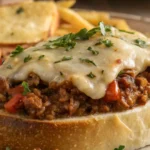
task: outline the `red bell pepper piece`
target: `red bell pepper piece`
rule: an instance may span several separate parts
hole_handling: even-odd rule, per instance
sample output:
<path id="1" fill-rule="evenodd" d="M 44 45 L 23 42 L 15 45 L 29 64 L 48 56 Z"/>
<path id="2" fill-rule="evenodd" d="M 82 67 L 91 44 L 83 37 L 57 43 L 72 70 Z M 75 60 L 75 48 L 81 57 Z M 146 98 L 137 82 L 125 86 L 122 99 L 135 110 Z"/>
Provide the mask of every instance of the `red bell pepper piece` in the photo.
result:
<path id="1" fill-rule="evenodd" d="M 6 110 L 7 111 L 11 113 L 16 113 L 18 104 L 23 100 L 24 96 L 21 94 L 17 94 L 15 95 L 6 103 L 5 103 L 4 107 Z"/>
<path id="2" fill-rule="evenodd" d="M 106 92 L 105 97 L 104 95 L 104 100 L 108 102 L 116 101 L 120 100 L 121 96 L 120 94 L 120 90 L 118 84 L 119 83 L 115 80 L 113 81 L 109 84 L 107 89 Z"/>

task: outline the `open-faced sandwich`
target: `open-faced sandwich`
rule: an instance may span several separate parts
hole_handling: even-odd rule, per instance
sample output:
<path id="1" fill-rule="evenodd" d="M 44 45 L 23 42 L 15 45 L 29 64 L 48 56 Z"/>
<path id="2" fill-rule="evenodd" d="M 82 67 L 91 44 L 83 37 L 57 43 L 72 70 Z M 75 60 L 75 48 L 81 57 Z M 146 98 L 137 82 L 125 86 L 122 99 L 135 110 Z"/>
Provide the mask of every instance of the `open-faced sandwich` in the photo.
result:
<path id="1" fill-rule="evenodd" d="M 43 150 L 113 150 L 120 145 L 124 145 L 126 150 L 133 150 L 150 144 L 150 121 L 149 117 L 150 111 L 150 104 L 148 100 L 150 93 L 150 43 L 149 39 L 140 33 L 122 30 L 106 25 L 100 22 L 99 26 L 90 30 L 83 29 L 76 33 L 71 33 L 59 38 L 54 38 L 36 45 L 25 50 L 20 45 L 15 49 L 0 67 L 0 147 L 1 149 L 7 146 L 15 150 L 31 150 L 35 148 L 40 148 Z"/>

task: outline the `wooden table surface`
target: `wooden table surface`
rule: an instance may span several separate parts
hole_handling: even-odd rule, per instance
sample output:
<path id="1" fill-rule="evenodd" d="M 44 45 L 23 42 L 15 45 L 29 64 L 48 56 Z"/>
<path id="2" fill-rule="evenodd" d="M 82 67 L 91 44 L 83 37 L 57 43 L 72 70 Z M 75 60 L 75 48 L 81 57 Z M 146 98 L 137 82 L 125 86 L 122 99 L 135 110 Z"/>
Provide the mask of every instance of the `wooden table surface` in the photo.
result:
<path id="1" fill-rule="evenodd" d="M 145 16 L 150 17 L 150 0 L 77 0 L 76 6 L 74 6 L 79 8 L 94 9 L 107 11 L 110 11 L 126 13 L 132 14 Z"/>

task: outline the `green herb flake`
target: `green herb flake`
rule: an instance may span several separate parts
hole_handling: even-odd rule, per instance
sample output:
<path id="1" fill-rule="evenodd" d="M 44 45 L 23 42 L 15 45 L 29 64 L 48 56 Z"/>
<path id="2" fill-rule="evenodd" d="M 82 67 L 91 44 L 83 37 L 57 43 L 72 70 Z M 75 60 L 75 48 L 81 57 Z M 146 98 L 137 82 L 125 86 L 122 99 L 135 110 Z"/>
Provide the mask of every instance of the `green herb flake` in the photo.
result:
<path id="1" fill-rule="evenodd" d="M 28 56 L 24 58 L 24 63 L 25 63 L 31 60 L 32 58 L 29 54 Z"/>
<path id="2" fill-rule="evenodd" d="M 40 55 L 38 58 L 38 60 L 40 60 L 46 56 L 44 55 Z"/>
<path id="3" fill-rule="evenodd" d="M 22 52 L 23 52 L 24 48 L 22 48 L 19 44 L 14 51 L 10 54 L 10 57 L 14 57 Z"/>
<path id="4" fill-rule="evenodd" d="M 64 61 L 68 61 L 74 59 L 70 56 L 65 56 L 60 60 L 53 62 L 55 63 L 59 63 Z"/>
<path id="5" fill-rule="evenodd" d="M 134 44 L 142 48 L 144 48 L 146 46 L 146 42 L 140 39 L 137 39 L 133 41 L 136 43 Z"/>
<path id="6" fill-rule="evenodd" d="M 64 36 L 52 41 L 48 41 L 50 42 L 48 43 L 45 45 L 44 45 L 46 49 L 51 49 L 60 47 L 64 47 L 66 50 L 67 51 L 71 50 L 72 49 L 73 49 L 76 44 L 75 40 L 74 42 L 75 36 L 73 33 L 69 33 L 71 34 L 64 35 Z"/>
<path id="7" fill-rule="evenodd" d="M 93 78 L 97 77 L 91 72 L 88 74 L 87 75 L 88 77 L 93 79 Z"/>
<path id="8" fill-rule="evenodd" d="M 13 66 L 9 65 L 8 64 L 7 69 L 12 69 L 12 67 Z"/>
<path id="9" fill-rule="evenodd" d="M 110 40 L 107 39 L 101 42 L 104 44 L 105 44 L 106 47 L 110 47 L 114 45 L 113 44 Z"/>
<path id="10" fill-rule="evenodd" d="M 121 30 L 118 31 L 123 32 L 130 34 L 134 34 L 134 32 L 123 30 L 119 29 Z"/>
<path id="11" fill-rule="evenodd" d="M 87 40 L 89 37 L 87 33 L 88 33 L 88 30 L 85 28 L 82 29 L 78 32 L 75 34 L 75 39 L 78 40 Z"/>
<path id="12" fill-rule="evenodd" d="M 104 42 L 103 41 L 101 38 L 96 44 L 95 42 L 95 46 L 100 45 Z"/>
<path id="13" fill-rule="evenodd" d="M 16 14 L 20 14 L 24 12 L 24 8 L 20 7 L 16 10 Z"/>
<path id="14" fill-rule="evenodd" d="M 119 147 L 114 149 L 115 150 L 124 150 L 125 148 L 125 146 L 121 145 Z"/>
<path id="15" fill-rule="evenodd" d="M 125 73 L 124 70 L 121 70 L 118 75 L 119 76 Z"/>
<path id="16" fill-rule="evenodd" d="M 93 55 L 98 55 L 100 53 L 97 51 L 92 49 L 92 47 L 88 47 L 88 49 L 87 50 L 92 52 Z"/>
<path id="17" fill-rule="evenodd" d="M 111 32 L 111 26 L 107 25 L 105 25 L 105 31 L 107 32 Z"/>
<path id="18" fill-rule="evenodd" d="M 51 44 L 49 45 L 50 44 L 46 44 L 43 46 L 47 49 L 52 49 L 56 47 Z M 52 42 L 52 41 L 51 40 L 51 42 Z"/>
<path id="19" fill-rule="evenodd" d="M 94 28 L 90 30 L 87 32 L 87 38 L 88 36 L 87 40 L 88 39 L 101 30 L 99 29 L 101 28 L 97 27 L 95 28 Z"/>
<path id="20" fill-rule="evenodd" d="M 85 62 L 93 65 L 96 66 L 96 65 L 92 60 L 85 58 L 86 59 L 80 58 L 78 59 L 82 62 Z"/>
<path id="21" fill-rule="evenodd" d="M 103 22 L 100 22 L 99 24 L 100 30 L 102 35 L 105 36 L 106 32 L 105 31 L 105 26 Z"/>
<path id="22" fill-rule="evenodd" d="M 23 95 L 27 95 L 30 91 L 31 92 L 29 88 L 29 86 L 27 82 L 23 81 L 22 83 L 23 89 L 24 87 Z"/>

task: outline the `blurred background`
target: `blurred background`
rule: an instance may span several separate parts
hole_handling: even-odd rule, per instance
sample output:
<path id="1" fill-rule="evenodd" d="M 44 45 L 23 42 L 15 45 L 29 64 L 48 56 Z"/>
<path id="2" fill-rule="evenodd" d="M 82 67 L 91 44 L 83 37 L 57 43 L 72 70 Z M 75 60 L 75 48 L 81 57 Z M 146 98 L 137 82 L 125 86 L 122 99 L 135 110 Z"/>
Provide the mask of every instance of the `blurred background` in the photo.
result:
<path id="1" fill-rule="evenodd" d="M 150 0 L 77 0 L 76 7 L 80 8 L 93 9 L 109 11 L 121 12 L 125 13 L 132 14 L 140 15 L 150 17 Z"/>
<path id="2" fill-rule="evenodd" d="M 75 7 L 79 8 L 94 9 L 108 11 L 121 12 L 130 14 L 141 15 L 146 17 L 150 17 L 150 0 L 77 0 Z M 26 1 L 24 0 L 0 0 L 0 4 L 4 3 L 8 3 L 20 1 Z"/>

